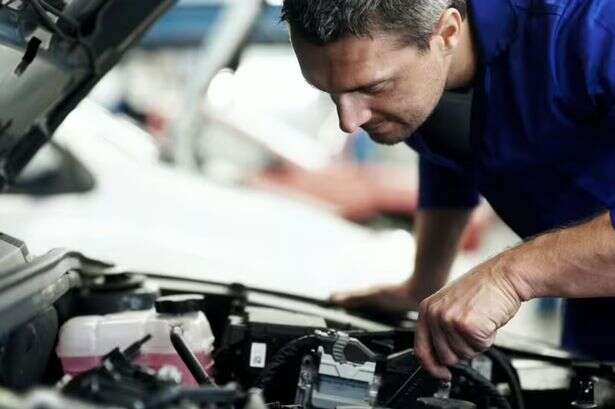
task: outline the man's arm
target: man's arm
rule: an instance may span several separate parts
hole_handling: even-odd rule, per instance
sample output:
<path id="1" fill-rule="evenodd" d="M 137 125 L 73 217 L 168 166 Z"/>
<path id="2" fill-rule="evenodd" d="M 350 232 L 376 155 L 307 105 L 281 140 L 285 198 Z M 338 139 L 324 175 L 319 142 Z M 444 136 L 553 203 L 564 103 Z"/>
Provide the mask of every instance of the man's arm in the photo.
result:
<path id="1" fill-rule="evenodd" d="M 332 297 L 333 302 L 345 308 L 376 308 L 381 310 L 397 312 L 411 309 L 416 310 L 420 302 L 440 289 L 447 282 L 451 266 L 456 256 L 462 235 L 472 213 L 472 209 L 423 209 L 418 211 L 415 220 L 415 234 L 417 246 L 415 260 L 415 270 L 408 280 L 398 284 L 386 286 L 381 286 L 348 293 L 337 294 Z"/>
<path id="2" fill-rule="evenodd" d="M 420 320 L 415 343 L 416 352 L 426 369 L 435 376 L 444 379 L 451 378 L 447 367 L 455 364 L 461 359 L 471 358 L 492 345 L 497 331 L 515 315 L 522 302 L 539 297 L 594 297 L 615 296 L 615 230 L 610 214 L 606 213 L 583 224 L 544 234 L 519 246 L 506 251 L 477 267 L 463 277 L 424 301 L 420 308 Z"/>
<path id="3" fill-rule="evenodd" d="M 418 212 L 415 224 L 415 235 L 417 242 L 414 273 L 409 279 L 423 296 L 419 301 L 431 295 L 443 287 L 448 280 L 451 267 L 457 255 L 461 239 L 472 214 L 473 209 L 423 209 Z"/>

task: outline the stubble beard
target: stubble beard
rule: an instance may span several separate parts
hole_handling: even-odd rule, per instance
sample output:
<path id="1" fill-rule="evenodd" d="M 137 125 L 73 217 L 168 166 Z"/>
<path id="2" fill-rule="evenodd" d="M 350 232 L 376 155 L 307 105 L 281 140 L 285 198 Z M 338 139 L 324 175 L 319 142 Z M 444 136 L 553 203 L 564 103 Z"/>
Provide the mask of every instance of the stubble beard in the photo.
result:
<path id="1" fill-rule="evenodd" d="M 415 110 L 410 110 L 403 116 L 406 118 L 403 123 L 399 121 L 396 123 L 400 124 L 404 131 L 388 134 L 368 133 L 370 137 L 375 143 L 387 146 L 393 146 L 406 141 L 421 127 L 434 112 L 444 93 L 445 89 L 445 85 L 444 81 L 438 81 L 438 86 L 435 92 L 429 93 L 427 97 L 428 101 L 425 105 L 430 106 L 430 110 L 426 114 L 422 113 L 417 114 Z"/>

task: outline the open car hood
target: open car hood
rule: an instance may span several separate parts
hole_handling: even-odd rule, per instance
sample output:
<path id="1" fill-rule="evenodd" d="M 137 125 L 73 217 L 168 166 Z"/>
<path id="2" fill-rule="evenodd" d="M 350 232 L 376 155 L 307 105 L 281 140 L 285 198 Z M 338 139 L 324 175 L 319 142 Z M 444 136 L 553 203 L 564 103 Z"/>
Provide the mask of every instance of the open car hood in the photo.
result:
<path id="1" fill-rule="evenodd" d="M 108 0 L 1 0 L 0 5 L 0 118 L 0 188 L 12 182 L 34 155 L 51 137 L 53 133 L 66 117 L 104 75 L 116 64 L 125 51 L 139 39 L 156 19 L 173 4 L 175 0 L 142 0 L 136 1 Z"/>

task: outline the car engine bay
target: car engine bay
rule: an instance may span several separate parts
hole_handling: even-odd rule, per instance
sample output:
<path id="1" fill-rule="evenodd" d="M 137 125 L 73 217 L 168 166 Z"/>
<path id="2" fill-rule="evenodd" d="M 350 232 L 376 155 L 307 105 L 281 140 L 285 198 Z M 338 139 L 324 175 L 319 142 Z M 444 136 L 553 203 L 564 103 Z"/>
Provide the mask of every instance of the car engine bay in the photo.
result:
<path id="1" fill-rule="evenodd" d="M 57 249 L 38 259 L 30 256 L 24 243 L 2 234 L 2 259 L 14 267 L 0 275 L 0 408 L 182 408 L 321 409 L 382 407 L 394 409 L 411 408 L 607 408 L 613 403 L 615 370 L 612 364 L 578 359 L 539 348 L 514 350 L 508 347 L 495 347 L 474 360 L 452 367 L 453 381 L 445 384 L 430 377 L 421 367 L 412 350 L 414 331 L 410 317 L 396 327 L 331 308 L 323 302 L 249 288 L 236 284 L 228 285 L 124 271 L 73 252 Z"/>

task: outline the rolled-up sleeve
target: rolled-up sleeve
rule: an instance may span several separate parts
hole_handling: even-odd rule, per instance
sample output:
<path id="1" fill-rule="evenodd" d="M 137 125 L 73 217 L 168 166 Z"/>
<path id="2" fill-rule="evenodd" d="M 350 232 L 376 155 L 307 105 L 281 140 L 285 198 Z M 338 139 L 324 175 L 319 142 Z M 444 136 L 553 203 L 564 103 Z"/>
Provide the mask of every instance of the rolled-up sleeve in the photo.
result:
<path id="1" fill-rule="evenodd" d="M 420 185 L 419 192 L 419 208 L 424 209 L 447 208 L 474 208 L 479 202 L 479 194 L 477 188 L 474 174 L 469 171 L 465 171 L 461 169 L 456 169 L 442 165 L 421 157 L 419 161 L 419 173 Z"/>
<path id="2" fill-rule="evenodd" d="M 576 36 L 577 41 L 573 43 L 571 55 L 578 56 L 582 62 L 577 70 L 582 70 L 581 78 L 586 85 L 588 93 L 595 106 L 598 113 L 606 112 L 606 120 L 599 125 L 606 138 L 594 141 L 599 146 L 598 151 L 604 152 L 602 160 L 595 164 L 595 160 L 588 164 L 583 180 L 583 185 L 606 204 L 607 209 L 610 213 L 613 225 L 615 229 L 615 32 L 613 28 L 615 21 L 614 6 L 609 3 L 609 8 L 601 9 L 597 11 L 593 21 L 577 29 Z"/>

